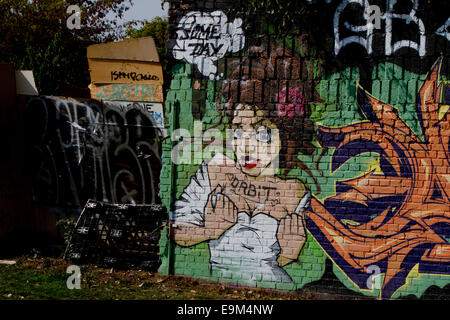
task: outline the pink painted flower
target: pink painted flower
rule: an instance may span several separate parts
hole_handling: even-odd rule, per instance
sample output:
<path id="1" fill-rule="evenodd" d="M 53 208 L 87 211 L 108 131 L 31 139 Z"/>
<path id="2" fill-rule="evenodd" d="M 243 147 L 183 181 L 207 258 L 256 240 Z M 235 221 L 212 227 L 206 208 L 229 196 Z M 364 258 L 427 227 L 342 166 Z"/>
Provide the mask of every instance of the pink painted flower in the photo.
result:
<path id="1" fill-rule="evenodd" d="M 302 116 L 304 113 L 304 99 L 303 92 L 298 88 L 288 88 L 284 87 L 278 94 L 278 100 L 277 98 L 279 115 L 283 117 L 287 117 L 292 118 L 295 116 Z"/>

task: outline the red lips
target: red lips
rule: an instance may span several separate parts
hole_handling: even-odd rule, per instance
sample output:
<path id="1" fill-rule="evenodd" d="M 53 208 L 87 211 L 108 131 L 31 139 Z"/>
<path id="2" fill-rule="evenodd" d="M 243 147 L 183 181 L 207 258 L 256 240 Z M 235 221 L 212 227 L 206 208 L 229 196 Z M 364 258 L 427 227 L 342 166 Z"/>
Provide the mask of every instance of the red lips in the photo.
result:
<path id="1" fill-rule="evenodd" d="M 251 168 L 249 169 L 256 167 L 258 162 L 257 160 L 250 160 L 250 158 L 251 157 L 247 156 L 243 158 L 244 162 L 242 166 L 245 168 Z"/>

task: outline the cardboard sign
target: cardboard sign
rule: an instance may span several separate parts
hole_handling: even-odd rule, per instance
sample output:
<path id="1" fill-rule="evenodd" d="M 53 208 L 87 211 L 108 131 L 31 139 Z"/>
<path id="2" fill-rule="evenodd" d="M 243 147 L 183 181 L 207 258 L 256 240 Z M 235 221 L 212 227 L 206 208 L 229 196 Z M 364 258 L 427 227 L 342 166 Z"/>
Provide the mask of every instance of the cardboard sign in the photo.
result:
<path id="1" fill-rule="evenodd" d="M 160 62 L 158 53 L 154 41 L 152 37 L 142 37 L 144 38 L 133 39 L 129 39 L 121 41 L 101 44 L 92 45 L 87 48 L 87 57 L 91 59 L 101 59 L 124 60 L 138 61 L 158 63 Z"/>
<path id="2" fill-rule="evenodd" d="M 157 63 L 149 63 L 133 61 L 117 60 L 108 60 L 88 59 L 91 79 L 91 83 L 100 84 L 111 84 L 116 83 L 121 84 L 125 83 L 130 84 L 130 83 L 143 84 L 163 83 L 163 73 L 161 65 Z"/>
<path id="3" fill-rule="evenodd" d="M 163 102 L 163 92 L 162 85 L 158 83 L 151 84 L 112 84 L 98 85 L 92 84 L 89 86 L 91 93 L 91 98 L 102 101 L 121 101 L 144 102 L 154 103 Z"/>

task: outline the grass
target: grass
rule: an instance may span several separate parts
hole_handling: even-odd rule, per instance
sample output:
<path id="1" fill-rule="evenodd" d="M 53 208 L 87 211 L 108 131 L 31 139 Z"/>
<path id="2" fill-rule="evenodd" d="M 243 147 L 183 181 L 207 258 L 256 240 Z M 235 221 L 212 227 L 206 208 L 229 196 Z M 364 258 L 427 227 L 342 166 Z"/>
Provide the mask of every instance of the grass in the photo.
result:
<path id="1" fill-rule="evenodd" d="M 15 259 L 16 265 L 0 265 L 0 300 L 210 300 L 296 300 L 317 299 L 312 296 L 303 296 L 295 292 L 283 292 L 252 288 L 233 287 L 229 285 L 195 280 L 190 278 L 178 276 L 166 276 L 146 271 L 105 269 L 90 265 L 81 266 L 81 289 L 68 290 L 66 282 L 70 274 L 66 273 L 67 267 L 71 264 L 63 259 L 20 257 Z"/>

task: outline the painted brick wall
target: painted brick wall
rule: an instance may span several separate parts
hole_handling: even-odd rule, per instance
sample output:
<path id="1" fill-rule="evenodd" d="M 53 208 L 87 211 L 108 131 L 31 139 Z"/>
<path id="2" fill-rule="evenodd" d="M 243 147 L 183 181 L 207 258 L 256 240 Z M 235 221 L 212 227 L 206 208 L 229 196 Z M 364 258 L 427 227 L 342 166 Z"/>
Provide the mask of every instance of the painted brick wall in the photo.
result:
<path id="1" fill-rule="evenodd" d="M 335 295 L 390 299 L 448 297 L 450 286 L 450 222 L 449 83 L 450 8 L 447 1 L 405 0 L 337 0 L 295 1 L 278 5 L 270 0 L 262 6 L 252 1 L 206 1 L 169 1 L 169 41 L 171 80 L 165 106 L 166 127 L 171 138 L 164 141 L 160 193 L 163 203 L 171 212 L 172 228 L 166 229 L 160 244 L 163 263 L 159 272 L 180 274 L 216 281 L 282 290 L 316 291 Z"/>

